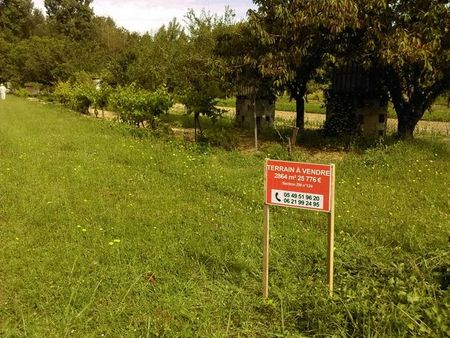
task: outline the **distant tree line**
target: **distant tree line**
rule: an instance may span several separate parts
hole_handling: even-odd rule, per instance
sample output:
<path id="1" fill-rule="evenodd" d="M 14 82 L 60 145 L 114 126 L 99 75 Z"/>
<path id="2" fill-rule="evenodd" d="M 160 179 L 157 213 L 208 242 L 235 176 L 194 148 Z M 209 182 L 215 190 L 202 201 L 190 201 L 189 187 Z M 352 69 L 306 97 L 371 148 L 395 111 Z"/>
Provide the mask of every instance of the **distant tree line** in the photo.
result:
<path id="1" fill-rule="evenodd" d="M 274 93 L 288 92 L 297 103 L 297 126 L 302 129 L 304 122 L 304 98 L 311 80 L 327 82 L 333 69 L 350 61 L 378 72 L 380 80 L 380 91 L 387 95 L 393 103 L 399 120 L 398 135 L 402 138 L 412 137 L 416 125 L 438 96 L 450 89 L 450 8 L 447 0 L 322 0 L 254 0 L 257 9 L 249 11 L 246 21 L 236 23 L 233 11 L 227 8 L 222 16 L 189 10 L 183 26 L 175 19 L 152 34 L 137 35 L 117 26 L 112 19 L 96 16 L 91 6 L 93 0 L 45 0 L 46 14 L 34 8 L 31 0 L 0 0 L 0 58 L 2 62 L 0 81 L 9 81 L 20 87 L 31 81 L 53 89 L 58 84 L 74 80 L 81 72 L 100 79 L 112 88 L 131 86 L 135 88 L 155 92 L 163 89 L 177 101 L 183 103 L 198 123 L 201 114 L 216 118 L 221 114 L 216 107 L 217 98 L 235 95 L 242 84 L 270 86 Z"/>

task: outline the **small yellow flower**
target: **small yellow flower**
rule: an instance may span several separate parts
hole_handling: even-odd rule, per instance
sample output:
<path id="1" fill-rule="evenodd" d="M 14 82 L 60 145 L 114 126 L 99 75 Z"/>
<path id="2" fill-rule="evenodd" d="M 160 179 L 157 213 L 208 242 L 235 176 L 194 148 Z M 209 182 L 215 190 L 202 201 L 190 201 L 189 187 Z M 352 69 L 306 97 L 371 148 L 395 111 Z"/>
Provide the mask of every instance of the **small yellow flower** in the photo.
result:
<path id="1" fill-rule="evenodd" d="M 114 239 L 114 241 L 112 242 L 119 243 L 122 241 L 120 239 Z"/>
<path id="2" fill-rule="evenodd" d="M 110 247 L 111 246 L 114 245 L 114 242 L 109 242 Z"/>

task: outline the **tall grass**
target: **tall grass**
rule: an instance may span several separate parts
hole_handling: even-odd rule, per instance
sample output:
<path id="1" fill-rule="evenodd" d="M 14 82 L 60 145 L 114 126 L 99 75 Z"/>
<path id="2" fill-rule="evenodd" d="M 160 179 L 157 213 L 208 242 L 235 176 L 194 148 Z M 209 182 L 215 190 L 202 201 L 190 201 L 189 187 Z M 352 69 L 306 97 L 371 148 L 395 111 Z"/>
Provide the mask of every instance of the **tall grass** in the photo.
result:
<path id="1" fill-rule="evenodd" d="M 449 144 L 444 138 L 422 138 L 410 143 L 380 144 L 376 147 L 345 152 L 334 149 L 301 148 L 290 155 L 276 145 L 266 144 L 261 152 L 247 153 L 200 147 L 171 138 L 158 138 L 115 123 L 91 119 L 56 106 L 40 104 L 10 97 L 0 107 L 0 337 L 34 336 L 39 337 L 87 336 L 128 337 L 186 337 L 335 335 L 340 336 L 444 336 L 449 334 L 449 303 L 448 198 Z M 326 284 L 326 215 L 277 207 L 272 209 L 270 300 L 261 300 L 263 165 L 266 156 L 305 161 L 337 163 L 336 292 L 334 299 L 328 299 Z"/>

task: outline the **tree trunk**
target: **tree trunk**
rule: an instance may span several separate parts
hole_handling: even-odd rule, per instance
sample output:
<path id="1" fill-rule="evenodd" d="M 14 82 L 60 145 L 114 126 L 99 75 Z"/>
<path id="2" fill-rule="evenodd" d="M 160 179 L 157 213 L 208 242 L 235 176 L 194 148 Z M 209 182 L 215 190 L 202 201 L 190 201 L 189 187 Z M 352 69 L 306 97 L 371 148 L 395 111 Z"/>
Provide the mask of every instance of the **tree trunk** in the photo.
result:
<path id="1" fill-rule="evenodd" d="M 197 118 L 195 113 L 194 116 L 194 141 L 197 142 Z"/>
<path id="2" fill-rule="evenodd" d="M 202 128 L 201 126 L 199 117 L 200 115 L 199 113 L 195 113 L 194 115 L 195 131 L 195 142 L 197 142 L 197 128 L 198 126 L 200 136 L 204 135 L 203 134 Z"/>
<path id="3" fill-rule="evenodd" d="M 300 131 L 303 131 L 305 126 L 305 103 L 303 97 L 304 96 L 298 96 L 294 99 L 296 99 L 296 127 L 299 128 Z"/>
<path id="4" fill-rule="evenodd" d="M 397 138 L 404 140 L 405 139 L 413 139 L 415 129 L 423 114 L 419 114 L 415 113 L 413 109 L 405 109 L 402 111 L 397 112 L 398 120 Z"/>

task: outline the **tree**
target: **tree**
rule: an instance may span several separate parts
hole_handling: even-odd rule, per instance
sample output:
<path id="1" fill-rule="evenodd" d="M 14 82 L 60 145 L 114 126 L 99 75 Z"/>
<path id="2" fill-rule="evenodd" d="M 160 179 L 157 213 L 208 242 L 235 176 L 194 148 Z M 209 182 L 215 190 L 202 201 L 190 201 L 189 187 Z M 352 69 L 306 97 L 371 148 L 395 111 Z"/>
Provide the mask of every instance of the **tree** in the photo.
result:
<path id="1" fill-rule="evenodd" d="M 11 47 L 11 43 L 10 43 L 0 36 L 0 60 L 8 60 Z M 4 82 L 9 81 L 7 80 L 11 78 L 10 75 L 10 71 L 8 68 L 9 61 L 6 61 L 3 66 L 3 68 L 1 72 L 0 73 L 0 82 Z"/>
<path id="2" fill-rule="evenodd" d="M 263 75 L 255 61 L 263 51 L 264 46 L 262 46 L 259 40 L 253 33 L 253 31 L 247 22 L 240 22 L 231 26 L 225 31 L 218 35 L 215 49 L 215 53 L 224 60 L 225 82 L 225 87 L 227 95 L 232 95 L 236 96 L 236 110 L 237 108 L 236 121 L 237 125 L 244 126 L 248 121 L 249 116 L 244 115 L 253 113 L 252 119 L 256 118 L 256 126 L 260 127 L 260 118 L 255 116 L 258 109 L 258 105 L 267 104 L 267 106 L 273 104 L 273 110 L 277 93 L 274 83 L 274 77 Z M 248 106 L 249 102 L 252 106 L 252 109 L 241 108 Z"/>
<path id="3" fill-rule="evenodd" d="M 68 53 L 66 46 L 65 41 L 61 39 L 48 37 L 40 37 L 34 36 L 29 39 L 23 40 L 14 45 L 9 52 L 8 56 L 9 64 L 7 68 L 9 74 L 14 82 L 21 84 L 28 82 L 36 82 L 47 85 L 52 85 L 61 79 L 66 79 L 73 71 L 67 57 Z"/>
<path id="4" fill-rule="evenodd" d="M 45 0 L 44 4 L 47 12 L 48 18 L 57 32 L 74 40 L 84 40 L 89 37 L 92 32 L 92 21 L 94 17 L 94 13 L 91 7 L 92 0 Z"/>
<path id="5" fill-rule="evenodd" d="M 250 12 L 250 17 L 249 21 L 254 30 L 254 34 L 260 39 L 262 46 L 262 52 L 256 61 L 264 75 L 275 77 L 279 89 L 286 88 L 296 101 L 296 126 L 302 130 L 304 126 L 304 97 L 307 91 L 307 85 L 318 68 L 322 64 L 327 53 L 331 53 L 337 45 L 335 41 L 341 32 L 345 32 L 347 25 L 358 26 L 355 20 L 357 9 L 350 0 L 335 1 L 275 0 L 253 0 L 258 5 L 258 9 Z"/>
<path id="6" fill-rule="evenodd" d="M 15 41 L 20 39 L 27 38 L 31 35 L 33 19 L 33 4 L 31 0 L 0 0 L 0 36 L 1 36 L 10 41 Z"/>
<path id="7" fill-rule="evenodd" d="M 186 20 L 188 29 L 188 47 L 185 53 L 183 53 L 178 61 L 177 68 L 177 81 L 180 86 L 176 91 L 182 103 L 186 106 L 188 113 L 193 113 L 196 129 L 198 125 L 202 134 L 199 116 L 204 115 L 214 119 L 218 117 L 221 112 L 216 108 L 217 98 L 225 96 L 225 91 L 223 77 L 224 73 L 222 60 L 215 55 L 214 51 L 218 34 L 232 25 L 234 14 L 230 9 L 226 8 L 224 16 L 220 17 L 216 15 L 212 15 L 204 11 L 200 15 L 196 15 L 191 9 L 186 16 Z"/>
<path id="8" fill-rule="evenodd" d="M 412 137 L 416 125 L 437 97 L 450 87 L 450 60 L 449 55 L 450 35 L 450 8 L 448 0 L 332 0 L 324 1 L 302 0 L 254 0 L 259 9 L 250 13 L 250 21 L 264 44 L 271 47 L 270 52 L 263 54 L 258 62 L 263 73 L 273 74 L 278 77 L 280 85 L 286 86 L 294 97 L 299 98 L 306 89 L 306 84 L 324 56 L 331 55 L 339 63 L 350 56 L 366 67 L 372 67 L 382 72 L 399 120 L 398 136 L 402 138 Z M 302 101 L 298 110 L 297 123 L 301 125 Z"/>
<path id="9" fill-rule="evenodd" d="M 140 41 L 136 49 L 136 59 L 130 66 L 128 71 L 130 79 L 138 84 L 142 87 L 150 90 L 154 90 L 161 85 L 165 85 L 170 91 L 174 91 L 175 89 L 180 87 L 179 82 L 182 79 L 176 75 L 179 71 L 177 66 L 182 58 L 187 54 L 188 48 L 188 38 L 180 24 L 174 19 L 167 26 L 162 26 L 154 36 L 146 34 L 140 38 Z"/>
<path id="10" fill-rule="evenodd" d="M 385 7 L 384 15 L 377 20 L 380 28 L 375 40 L 379 38 L 379 56 L 386 74 L 385 78 L 388 89 L 398 117 L 398 138 L 412 138 L 416 125 L 438 97 L 450 88 L 450 6 L 447 0 L 420 0 L 414 1 L 400 0 L 392 2 Z"/>
<path id="11" fill-rule="evenodd" d="M 350 55 L 361 64 L 379 73 L 381 78 L 380 85 L 387 88 L 398 118 L 398 125 L 397 136 L 402 139 L 412 138 L 416 125 L 438 97 L 450 88 L 450 6 L 447 0 L 400 0 L 378 1 L 354 0 L 354 4 L 358 10 L 352 21 L 360 22 L 358 25 L 348 24 L 345 40 L 339 41 L 341 51 L 347 59 Z"/>

